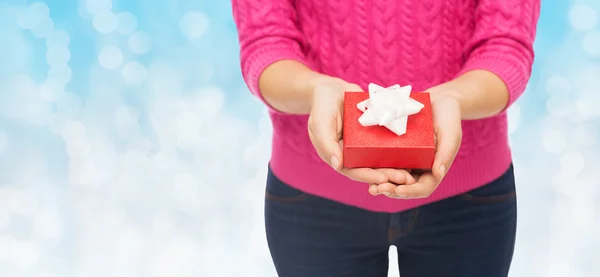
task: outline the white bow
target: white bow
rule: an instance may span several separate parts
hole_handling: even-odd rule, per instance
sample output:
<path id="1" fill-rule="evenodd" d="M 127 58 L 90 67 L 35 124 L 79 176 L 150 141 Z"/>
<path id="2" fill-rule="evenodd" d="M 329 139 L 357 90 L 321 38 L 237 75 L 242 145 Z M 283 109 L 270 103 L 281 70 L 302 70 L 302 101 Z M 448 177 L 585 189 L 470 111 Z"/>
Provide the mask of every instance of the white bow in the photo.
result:
<path id="1" fill-rule="evenodd" d="M 384 126 L 393 132 L 398 135 L 402 135 L 406 133 L 408 116 L 420 112 L 424 105 L 410 97 L 412 87 L 409 85 L 402 87 L 399 85 L 395 85 L 385 88 L 372 83 L 368 87 L 370 98 L 357 104 L 358 109 L 364 113 L 359 117 L 359 121 L 362 126 L 376 126 L 374 125 Z"/>

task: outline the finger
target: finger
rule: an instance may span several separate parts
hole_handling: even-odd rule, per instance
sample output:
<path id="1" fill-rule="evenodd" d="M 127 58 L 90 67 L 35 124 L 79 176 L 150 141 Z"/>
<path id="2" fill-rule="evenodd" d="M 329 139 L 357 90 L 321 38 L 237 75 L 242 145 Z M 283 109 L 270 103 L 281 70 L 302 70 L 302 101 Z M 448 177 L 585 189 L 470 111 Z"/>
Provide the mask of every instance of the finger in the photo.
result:
<path id="1" fill-rule="evenodd" d="M 369 189 L 369 193 L 374 196 L 379 195 L 378 189 L 378 185 L 376 184 L 370 184 Z"/>
<path id="2" fill-rule="evenodd" d="M 396 187 L 394 193 L 398 196 L 402 198 L 407 199 L 424 198 L 430 196 L 439 184 L 438 180 L 431 171 L 420 175 L 416 183 L 411 185 L 404 185 Z"/>
<path id="3" fill-rule="evenodd" d="M 383 173 L 388 177 L 389 181 L 389 182 L 393 183 L 397 185 L 407 184 L 411 184 L 415 182 L 415 180 L 411 175 L 409 171 L 402 169 L 395 169 L 384 168 L 378 170 Z"/>
<path id="4" fill-rule="evenodd" d="M 308 131 L 310 139 L 321 159 L 338 171 L 341 169 L 342 149 L 338 142 L 339 140 L 337 132 L 337 124 L 332 115 L 321 116 L 317 113 L 310 116 L 314 119 L 308 124 L 309 126 Z M 323 118 L 332 118 L 329 120 L 323 120 Z"/>
<path id="5" fill-rule="evenodd" d="M 338 171 L 342 174 L 353 180 L 373 184 L 378 184 L 388 182 L 388 178 L 384 173 L 380 172 L 375 169 L 367 168 L 342 168 Z"/>
<path id="6" fill-rule="evenodd" d="M 440 180 L 444 177 L 453 161 L 454 160 L 460 146 L 461 140 L 461 134 L 456 134 L 444 133 L 442 130 L 437 137 L 437 144 L 432 171 L 435 177 Z"/>
<path id="7" fill-rule="evenodd" d="M 440 118 L 436 118 L 436 151 L 434 159 L 434 163 L 432 169 L 434 175 L 439 181 L 444 177 L 452 163 L 459 149 L 462 138 L 462 131 L 460 116 L 460 112 L 458 108 L 448 108 L 443 115 L 439 115 Z"/>
<path id="8" fill-rule="evenodd" d="M 397 185 L 387 182 L 383 183 L 382 183 L 377 186 L 378 193 L 390 197 L 396 197 L 395 192 Z"/>

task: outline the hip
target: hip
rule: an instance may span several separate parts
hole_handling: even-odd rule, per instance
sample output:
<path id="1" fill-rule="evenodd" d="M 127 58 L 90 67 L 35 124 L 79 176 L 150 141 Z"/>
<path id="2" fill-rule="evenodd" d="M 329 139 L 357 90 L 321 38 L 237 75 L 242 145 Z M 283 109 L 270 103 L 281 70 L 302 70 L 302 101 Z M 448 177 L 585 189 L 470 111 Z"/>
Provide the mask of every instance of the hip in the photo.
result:
<path id="1" fill-rule="evenodd" d="M 277 269 L 281 276 L 334 276 L 348 270 L 348 276 L 386 276 L 389 245 L 397 246 L 400 271 L 408 276 L 506 276 L 511 263 L 516 233 L 516 217 L 517 212 L 514 174 L 512 165 L 499 178 L 479 188 L 436 202 L 399 212 L 375 212 L 348 205 L 310 194 L 290 186 L 269 171 L 265 196 L 265 217 L 267 236 L 271 253 Z"/>

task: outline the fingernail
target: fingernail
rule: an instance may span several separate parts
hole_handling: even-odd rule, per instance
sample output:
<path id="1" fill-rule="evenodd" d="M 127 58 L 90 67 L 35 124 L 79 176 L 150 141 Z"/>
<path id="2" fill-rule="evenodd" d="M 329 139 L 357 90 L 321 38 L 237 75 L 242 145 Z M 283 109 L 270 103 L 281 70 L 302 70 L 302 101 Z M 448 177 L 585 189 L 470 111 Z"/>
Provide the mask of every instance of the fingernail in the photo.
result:
<path id="1" fill-rule="evenodd" d="M 388 192 L 386 191 L 382 193 L 386 196 L 388 196 L 392 195 Z"/>
<path id="2" fill-rule="evenodd" d="M 331 166 L 336 170 L 338 169 L 339 162 L 336 156 L 332 156 L 330 162 L 331 162 Z"/>
<path id="3" fill-rule="evenodd" d="M 445 165 L 441 165 L 440 168 L 440 174 L 442 178 L 443 178 L 446 172 L 446 168 Z"/>
<path id="4" fill-rule="evenodd" d="M 405 198 L 408 196 L 396 193 L 396 197 L 399 198 Z"/>

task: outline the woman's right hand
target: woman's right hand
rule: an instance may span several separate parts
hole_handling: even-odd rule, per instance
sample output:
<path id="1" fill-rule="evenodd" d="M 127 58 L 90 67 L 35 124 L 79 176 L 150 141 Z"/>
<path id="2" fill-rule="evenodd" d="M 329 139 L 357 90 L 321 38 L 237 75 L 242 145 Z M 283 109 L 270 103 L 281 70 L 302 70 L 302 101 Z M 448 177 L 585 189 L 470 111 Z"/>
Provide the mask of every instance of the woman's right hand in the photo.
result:
<path id="1" fill-rule="evenodd" d="M 404 184 L 411 176 L 406 170 L 379 170 L 368 168 L 355 168 L 351 169 L 343 167 L 343 153 L 342 149 L 343 145 L 342 136 L 343 108 L 344 91 L 358 92 L 363 91 L 358 85 L 349 83 L 337 78 L 324 76 L 324 77 L 314 80 L 310 87 L 311 91 L 311 110 L 308 122 L 308 130 L 311 141 L 321 159 L 337 171 L 351 179 L 357 181 L 372 184 L 382 184 L 390 182 L 400 184 Z"/>

